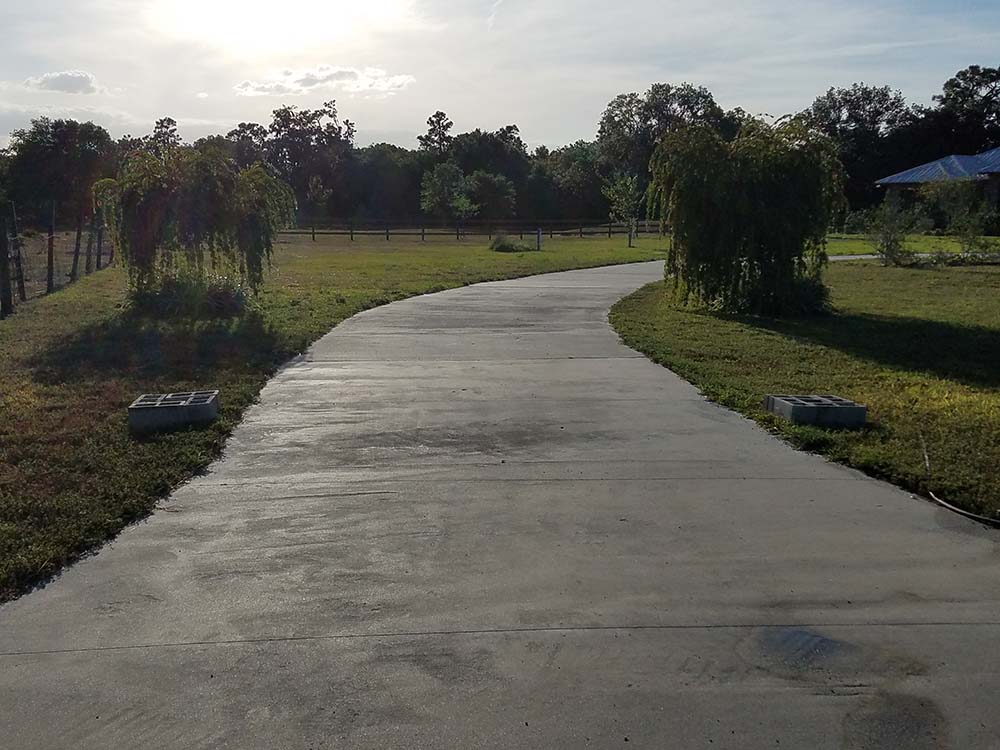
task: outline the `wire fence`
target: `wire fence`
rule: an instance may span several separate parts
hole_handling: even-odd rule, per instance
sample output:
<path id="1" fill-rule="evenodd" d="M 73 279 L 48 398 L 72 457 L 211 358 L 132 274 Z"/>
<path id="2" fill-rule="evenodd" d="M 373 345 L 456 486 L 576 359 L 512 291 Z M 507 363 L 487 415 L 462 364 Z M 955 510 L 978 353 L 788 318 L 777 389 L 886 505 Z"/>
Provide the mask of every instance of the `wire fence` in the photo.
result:
<path id="1" fill-rule="evenodd" d="M 48 229 L 20 228 L 17 234 L 10 233 L 9 224 L 0 241 L 0 302 L 4 308 L 0 313 L 10 312 L 18 304 L 58 290 L 75 280 L 108 266 L 113 260 L 115 247 L 101 227 L 86 227 L 81 231 L 78 242 L 76 231 L 60 229 L 53 231 Z"/>

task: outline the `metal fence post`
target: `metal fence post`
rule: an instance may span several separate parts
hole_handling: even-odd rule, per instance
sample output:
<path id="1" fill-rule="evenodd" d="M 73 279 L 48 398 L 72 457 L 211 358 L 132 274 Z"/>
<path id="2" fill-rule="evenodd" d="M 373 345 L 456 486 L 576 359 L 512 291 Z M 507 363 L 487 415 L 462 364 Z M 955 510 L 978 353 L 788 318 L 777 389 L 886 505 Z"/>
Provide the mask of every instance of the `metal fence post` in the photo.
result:
<path id="1" fill-rule="evenodd" d="M 19 235 L 17 217 L 15 204 L 11 201 L 12 233 L 12 248 L 18 292 L 18 296 L 21 302 L 26 301 L 25 281 L 21 249 L 21 240 Z"/>
<path id="2" fill-rule="evenodd" d="M 55 234 L 55 218 L 56 212 L 55 203 L 53 200 L 50 222 L 48 229 L 47 246 L 47 267 L 46 292 L 51 293 L 55 290 L 54 277 L 54 256 Z"/>
<path id="3" fill-rule="evenodd" d="M 6 221 L 0 220 L 0 318 L 4 318 L 13 313 L 13 303 L 9 259 L 9 253 Z"/>
<path id="4" fill-rule="evenodd" d="M 537 248 L 538 251 L 541 251 L 542 245 L 542 230 L 540 226 L 537 230 L 536 238 Z"/>

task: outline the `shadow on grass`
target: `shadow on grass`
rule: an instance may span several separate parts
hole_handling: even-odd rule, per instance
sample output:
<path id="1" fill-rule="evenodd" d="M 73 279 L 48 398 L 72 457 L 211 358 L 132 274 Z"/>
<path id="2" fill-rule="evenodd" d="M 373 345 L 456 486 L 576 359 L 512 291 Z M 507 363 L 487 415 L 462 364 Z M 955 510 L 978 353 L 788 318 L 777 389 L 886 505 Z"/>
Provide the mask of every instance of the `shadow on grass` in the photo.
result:
<path id="1" fill-rule="evenodd" d="M 736 318 L 743 324 L 830 347 L 863 359 L 901 370 L 928 373 L 972 387 L 989 388 L 1000 387 L 1000 330 L 974 325 L 967 325 L 909 317 L 839 313 L 826 316 L 788 320 L 742 317 Z"/>
<path id="2" fill-rule="evenodd" d="M 85 328 L 58 340 L 31 360 L 30 364 L 38 381 L 48 384 L 85 381 L 110 375 L 133 377 L 154 381 L 187 381 L 227 369 L 253 370 L 276 365 L 288 356 L 278 337 L 257 312 L 249 312 L 237 318 L 225 319 L 174 318 L 161 320 L 127 311 L 109 320 Z"/>

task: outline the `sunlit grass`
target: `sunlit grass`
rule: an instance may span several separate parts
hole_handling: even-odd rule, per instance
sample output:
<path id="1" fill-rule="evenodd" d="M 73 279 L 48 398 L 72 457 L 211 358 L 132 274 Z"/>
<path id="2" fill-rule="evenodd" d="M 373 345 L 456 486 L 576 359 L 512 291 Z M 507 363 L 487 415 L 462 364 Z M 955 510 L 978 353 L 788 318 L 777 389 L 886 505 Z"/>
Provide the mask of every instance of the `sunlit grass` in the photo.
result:
<path id="1" fill-rule="evenodd" d="M 546 240 L 543 252 L 501 253 L 489 251 L 485 240 L 420 242 L 416 239 L 365 239 L 352 243 L 346 238 L 298 238 L 277 248 L 274 270 L 261 290 L 257 312 L 232 321 L 157 320 L 141 319 L 123 310 L 125 274 L 117 267 L 88 277 L 58 293 L 24 304 L 13 317 L 0 322 L 0 600 L 57 571 L 65 562 L 115 535 L 123 526 L 149 513 L 159 497 L 217 457 L 225 438 L 275 368 L 344 319 L 364 309 L 412 295 L 487 280 L 662 257 L 660 241 L 646 238 L 630 251 L 624 239 Z M 223 415 L 215 426 L 143 441 L 128 438 L 125 408 L 138 394 L 195 388 L 221 388 Z"/>
<path id="2" fill-rule="evenodd" d="M 944 270 L 886 269 L 872 262 L 834 263 L 827 273 L 837 311 L 835 315 L 794 321 L 722 316 L 676 308 L 664 283 L 648 286 L 619 303 L 612 312 L 611 321 L 628 343 L 697 385 L 707 397 L 754 418 L 798 445 L 919 492 L 932 491 L 942 498 L 979 513 L 1000 514 L 1000 268 L 960 268 Z M 764 413 L 760 402 L 766 393 L 835 393 L 869 405 L 871 427 L 858 433 L 791 426 Z"/>

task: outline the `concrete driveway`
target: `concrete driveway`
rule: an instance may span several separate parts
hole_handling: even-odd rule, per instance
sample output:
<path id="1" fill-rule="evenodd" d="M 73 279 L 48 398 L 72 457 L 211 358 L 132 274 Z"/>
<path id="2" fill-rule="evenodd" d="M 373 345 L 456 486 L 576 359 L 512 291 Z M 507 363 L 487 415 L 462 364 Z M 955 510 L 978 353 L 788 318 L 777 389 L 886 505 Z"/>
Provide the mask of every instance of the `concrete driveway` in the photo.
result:
<path id="1" fill-rule="evenodd" d="M 1000 547 L 998 535 L 857 473 L 792 450 L 744 419 L 704 401 L 694 388 L 623 346 L 605 321 L 611 303 L 661 274 L 661 264 L 649 263 L 483 284 L 392 304 L 349 319 L 271 381 L 211 472 L 178 490 L 155 515 L 45 588 L 0 609 L 0 747 L 27 748 L 596 748 L 946 748 L 1000 748 Z"/>

